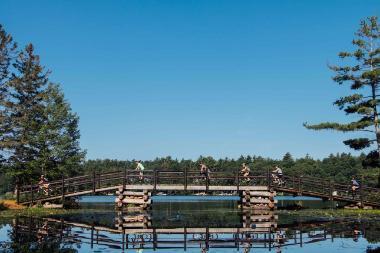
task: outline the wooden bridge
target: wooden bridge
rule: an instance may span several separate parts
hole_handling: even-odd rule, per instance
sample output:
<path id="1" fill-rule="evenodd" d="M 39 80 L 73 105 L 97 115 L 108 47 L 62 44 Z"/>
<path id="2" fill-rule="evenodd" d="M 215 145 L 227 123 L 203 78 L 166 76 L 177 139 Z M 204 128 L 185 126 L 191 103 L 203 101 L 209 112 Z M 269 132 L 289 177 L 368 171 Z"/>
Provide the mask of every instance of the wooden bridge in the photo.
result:
<path id="1" fill-rule="evenodd" d="M 33 204 L 40 202 L 52 201 L 72 197 L 110 192 L 114 192 L 122 187 L 127 190 L 138 191 L 146 190 L 150 191 L 154 194 L 158 192 L 164 192 L 182 194 L 188 194 L 195 191 L 208 193 L 213 192 L 231 192 L 237 194 L 242 191 L 268 190 L 272 190 L 298 196 L 308 196 L 321 198 L 327 200 L 343 201 L 349 203 L 360 203 L 365 206 L 380 207 L 380 189 L 369 187 L 362 185 L 358 191 L 353 195 L 350 184 L 341 184 L 321 178 L 317 178 L 305 176 L 283 176 L 284 184 L 277 184 L 273 179 L 269 170 L 261 174 L 252 174 L 247 177 L 242 176 L 239 170 L 224 172 L 212 172 L 208 176 L 200 175 L 199 171 L 188 170 L 178 171 L 161 170 L 145 171 L 142 179 L 137 170 L 126 170 L 104 173 L 97 173 L 93 172 L 92 174 L 68 178 L 63 177 L 59 180 L 49 182 L 49 193 L 45 195 L 37 184 L 17 186 L 17 202 L 23 204 Z"/>

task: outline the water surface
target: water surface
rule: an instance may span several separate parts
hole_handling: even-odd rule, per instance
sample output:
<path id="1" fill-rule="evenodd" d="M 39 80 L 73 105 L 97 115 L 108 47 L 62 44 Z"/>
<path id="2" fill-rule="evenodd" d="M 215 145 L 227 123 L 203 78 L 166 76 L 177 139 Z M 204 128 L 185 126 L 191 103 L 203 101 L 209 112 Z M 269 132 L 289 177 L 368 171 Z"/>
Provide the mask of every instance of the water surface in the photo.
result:
<path id="1" fill-rule="evenodd" d="M 365 252 L 369 248 L 380 247 L 380 220 L 355 219 L 311 218 L 302 218 L 283 213 L 243 211 L 237 206 L 236 197 L 232 196 L 193 197 L 173 196 L 155 196 L 153 207 L 151 211 L 138 211 L 120 212 L 115 209 L 113 203 L 114 196 L 83 197 L 80 204 L 84 207 L 79 213 L 41 218 L 21 217 L 10 219 L 0 219 L 0 252 L 136 252 L 297 252 L 339 252 L 350 253 Z M 293 199 L 289 201 L 315 201 L 324 202 L 315 199 Z M 125 218 L 136 222 L 125 223 Z"/>

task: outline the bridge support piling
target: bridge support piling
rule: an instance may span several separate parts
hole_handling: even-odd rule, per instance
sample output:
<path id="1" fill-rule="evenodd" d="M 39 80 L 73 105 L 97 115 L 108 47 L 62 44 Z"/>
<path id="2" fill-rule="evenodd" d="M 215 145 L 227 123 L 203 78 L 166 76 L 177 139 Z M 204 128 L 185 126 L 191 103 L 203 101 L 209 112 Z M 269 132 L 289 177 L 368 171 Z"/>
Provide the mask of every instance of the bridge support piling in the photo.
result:
<path id="1" fill-rule="evenodd" d="M 118 212 L 118 216 L 115 220 L 115 226 L 119 231 L 123 231 L 124 234 L 126 229 L 134 229 L 132 228 L 139 229 L 150 229 L 152 226 L 151 216 L 147 213 L 145 212 L 141 212 L 133 214 L 132 213 L 124 212 Z"/>
<path id="2" fill-rule="evenodd" d="M 242 223 L 242 228 L 254 229 L 257 228 L 259 229 L 264 228 L 273 228 L 273 229 L 277 228 L 277 224 L 278 216 L 276 215 L 275 214 L 273 210 L 243 210 L 241 223 Z"/>
<path id="3" fill-rule="evenodd" d="M 249 190 L 245 190 L 240 193 L 240 202 L 242 209 L 263 210 L 273 210 L 276 208 L 277 202 L 278 201 L 273 198 L 276 196 L 276 192 L 271 191 L 267 190 L 257 190 L 253 191 Z"/>
<path id="4" fill-rule="evenodd" d="M 152 202 L 151 195 L 152 197 L 152 192 L 147 190 L 141 191 L 129 191 L 124 188 L 125 187 L 120 187 L 116 193 L 117 196 L 115 200 L 115 203 L 118 208 L 131 207 L 142 209 L 150 209 L 151 207 Z"/>

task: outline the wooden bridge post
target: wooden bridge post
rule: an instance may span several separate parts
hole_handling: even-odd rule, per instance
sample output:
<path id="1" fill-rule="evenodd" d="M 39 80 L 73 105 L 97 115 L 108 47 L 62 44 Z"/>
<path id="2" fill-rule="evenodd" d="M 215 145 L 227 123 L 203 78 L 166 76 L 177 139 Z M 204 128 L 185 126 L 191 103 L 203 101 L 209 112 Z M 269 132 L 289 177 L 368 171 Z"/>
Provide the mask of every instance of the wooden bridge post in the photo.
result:
<path id="1" fill-rule="evenodd" d="M 154 183 L 153 190 L 155 192 L 157 188 L 157 170 L 158 169 L 154 168 L 153 179 Z"/>
<path id="2" fill-rule="evenodd" d="M 210 238 L 209 227 L 206 227 L 206 237 L 205 244 L 207 251 L 209 248 L 209 240 Z"/>
<path id="3" fill-rule="evenodd" d="M 125 247 L 125 232 L 123 228 L 122 235 L 122 249 L 124 253 Z"/>
<path id="4" fill-rule="evenodd" d="M 299 176 L 298 181 L 298 194 L 301 195 L 302 195 L 302 176 L 303 175 Z"/>
<path id="5" fill-rule="evenodd" d="M 155 251 L 156 250 L 158 245 L 157 244 L 157 232 L 155 228 L 153 228 L 153 250 Z"/>
<path id="6" fill-rule="evenodd" d="M 267 168 L 267 182 L 268 190 L 270 190 L 271 186 L 271 181 L 269 168 Z"/>
<path id="7" fill-rule="evenodd" d="M 185 226 L 184 231 L 184 251 L 187 251 L 187 229 Z"/>
<path id="8" fill-rule="evenodd" d="M 209 191 L 209 174 L 207 169 L 206 174 L 206 193 L 210 192 Z"/>
<path id="9" fill-rule="evenodd" d="M 124 169 L 123 180 L 123 189 L 125 189 L 126 185 L 127 170 L 126 166 Z"/>
<path id="10" fill-rule="evenodd" d="M 31 193 L 31 206 L 33 206 L 34 200 L 33 185 L 32 183 L 30 187 Z"/>
<path id="11" fill-rule="evenodd" d="M 333 193 L 334 189 L 332 180 L 330 178 L 329 185 L 329 190 L 331 192 L 329 192 L 331 204 L 330 202 L 331 206 L 332 210 L 334 207 L 334 198 Z"/>
<path id="12" fill-rule="evenodd" d="M 62 174 L 62 179 L 61 183 L 62 189 L 62 203 L 64 203 L 65 195 L 65 187 L 64 174 Z"/>
<path id="13" fill-rule="evenodd" d="M 184 170 L 184 190 L 187 191 L 187 167 L 185 167 Z"/>
<path id="14" fill-rule="evenodd" d="M 270 227 L 268 232 L 269 238 L 269 251 L 271 251 L 272 245 L 272 240 L 271 242 L 272 236 L 272 228 Z"/>
<path id="15" fill-rule="evenodd" d="M 241 169 L 237 167 L 236 173 L 236 177 L 237 189 L 238 193 L 239 191 L 240 180 L 239 173 L 239 169 Z"/>
<path id="16" fill-rule="evenodd" d="M 17 182 L 16 187 L 16 201 L 18 205 L 20 202 L 20 187 L 19 182 Z"/>
<path id="17" fill-rule="evenodd" d="M 92 193 L 95 194 L 96 190 L 96 174 L 95 170 L 93 170 L 92 181 Z"/>
<path id="18" fill-rule="evenodd" d="M 303 243 L 302 232 L 302 221 L 300 224 L 300 247 L 303 247 Z"/>
<path id="19" fill-rule="evenodd" d="M 93 249 L 94 243 L 94 224 L 92 224 L 91 229 L 91 249 Z"/>
<path id="20" fill-rule="evenodd" d="M 364 208 L 363 199 L 363 190 L 362 190 L 364 183 L 363 185 L 364 181 L 364 177 L 362 174 L 361 178 L 360 187 L 359 186 L 360 201 L 360 208 L 362 209 Z"/>

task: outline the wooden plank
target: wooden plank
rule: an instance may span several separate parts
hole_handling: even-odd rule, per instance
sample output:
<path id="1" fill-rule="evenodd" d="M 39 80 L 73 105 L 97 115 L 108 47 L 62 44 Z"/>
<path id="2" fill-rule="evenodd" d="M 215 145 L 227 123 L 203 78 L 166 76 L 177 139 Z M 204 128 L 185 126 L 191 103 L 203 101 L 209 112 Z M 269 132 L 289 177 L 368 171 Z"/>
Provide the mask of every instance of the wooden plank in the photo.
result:
<path id="1" fill-rule="evenodd" d="M 142 196 L 146 195 L 147 196 L 151 196 L 151 192 L 149 191 L 146 192 L 142 191 L 116 191 L 117 196 L 118 195 L 131 196 Z"/>
<path id="2" fill-rule="evenodd" d="M 151 202 L 151 199 L 150 199 L 146 201 L 145 201 L 142 199 L 134 199 L 124 198 L 122 201 L 122 203 L 127 204 L 151 204 L 152 200 Z"/>
<path id="3" fill-rule="evenodd" d="M 276 220 L 278 219 L 278 215 L 255 215 L 249 216 L 251 215 L 244 215 L 243 213 L 243 220 L 259 221 L 272 220 Z"/>
<path id="4" fill-rule="evenodd" d="M 249 223 L 243 222 L 243 227 L 258 228 L 269 228 L 273 227 L 271 228 L 277 227 L 277 223 L 272 222 L 271 224 L 271 222 L 261 223 L 255 222 Z"/>
<path id="5" fill-rule="evenodd" d="M 276 192 L 262 191 L 250 191 L 249 194 L 245 191 L 243 191 L 243 196 L 257 196 L 270 197 L 274 197 L 276 196 Z"/>
<path id="6" fill-rule="evenodd" d="M 127 223 L 118 224 L 118 225 L 123 227 L 126 228 L 141 227 L 143 228 L 149 225 L 143 222 L 129 222 Z"/>
<path id="7" fill-rule="evenodd" d="M 161 184 L 157 184 L 157 188 L 156 189 L 160 191 L 171 190 L 184 190 L 184 185 L 177 185 Z M 211 186 L 213 185 L 209 186 L 209 191 L 237 191 L 237 186 Z M 153 185 L 126 185 L 125 188 L 127 190 L 153 190 Z M 240 190 L 259 191 L 264 191 L 268 190 L 267 186 L 240 186 L 239 188 Z M 204 185 L 188 185 L 186 190 L 205 191 L 206 191 L 206 186 Z"/>
<path id="8" fill-rule="evenodd" d="M 272 200 L 266 199 L 250 198 L 249 200 L 243 199 L 242 200 L 243 203 L 247 203 L 262 204 L 260 203 L 264 204 L 266 204 L 273 203 L 275 204 L 279 201 L 275 200 L 271 201 Z"/>

